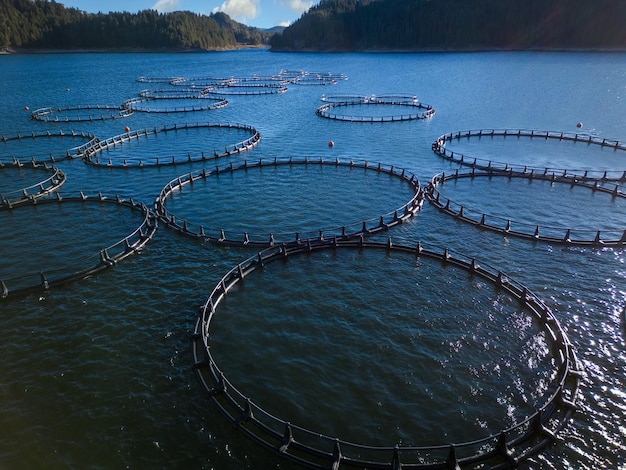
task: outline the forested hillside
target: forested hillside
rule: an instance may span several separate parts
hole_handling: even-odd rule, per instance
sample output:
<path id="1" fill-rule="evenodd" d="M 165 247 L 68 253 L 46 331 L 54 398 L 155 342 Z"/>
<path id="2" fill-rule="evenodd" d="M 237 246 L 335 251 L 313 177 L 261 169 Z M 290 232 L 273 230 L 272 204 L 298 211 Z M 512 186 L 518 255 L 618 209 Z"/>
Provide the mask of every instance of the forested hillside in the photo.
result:
<path id="1" fill-rule="evenodd" d="M 252 45 L 267 44 L 271 35 L 235 22 L 223 13 L 208 16 L 187 12 L 177 12 L 161 14 L 153 10 L 147 10 L 132 14 L 128 13 L 89 14 L 73 8 L 67 8 L 53 1 L 39 0 L 0 0 L 0 47 L 9 47 L 29 49 L 181 49 L 232 49 L 242 45 Z"/>
<path id="2" fill-rule="evenodd" d="M 622 0 L 322 0 L 297 21 L 271 40 L 272 51 L 296 50 L 327 51 L 398 50 L 573 49 L 626 49 L 626 1 Z"/>

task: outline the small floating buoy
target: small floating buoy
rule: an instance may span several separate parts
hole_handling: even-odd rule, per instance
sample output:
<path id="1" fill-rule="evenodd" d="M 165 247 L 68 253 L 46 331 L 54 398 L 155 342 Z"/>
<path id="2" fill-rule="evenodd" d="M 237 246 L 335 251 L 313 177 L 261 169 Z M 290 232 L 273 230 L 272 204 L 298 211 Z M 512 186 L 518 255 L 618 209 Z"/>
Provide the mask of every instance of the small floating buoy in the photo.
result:
<path id="1" fill-rule="evenodd" d="M 69 92 L 70 90 L 70 89 L 68 86 L 66 89 L 66 92 Z"/>
<path id="2" fill-rule="evenodd" d="M 127 133 L 131 131 L 129 130 L 131 130 L 129 126 L 126 126 L 125 128 L 125 132 L 127 132 Z"/>
<path id="3" fill-rule="evenodd" d="M 578 122 L 576 125 L 577 128 L 582 128 L 583 126 L 582 122 Z"/>
<path id="4" fill-rule="evenodd" d="M 24 108 L 27 112 L 29 110 L 29 106 L 24 106 Z"/>
<path id="5" fill-rule="evenodd" d="M 334 143 L 332 140 L 328 142 L 328 146 L 330 147 L 334 147 Z"/>

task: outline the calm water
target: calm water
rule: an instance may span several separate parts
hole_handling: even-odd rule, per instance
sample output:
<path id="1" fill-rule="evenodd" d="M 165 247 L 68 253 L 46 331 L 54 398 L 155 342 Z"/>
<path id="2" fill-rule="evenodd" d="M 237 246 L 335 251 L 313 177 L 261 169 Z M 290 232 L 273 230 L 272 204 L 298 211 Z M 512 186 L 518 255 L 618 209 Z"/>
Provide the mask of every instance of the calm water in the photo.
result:
<path id="1" fill-rule="evenodd" d="M 0 56 L 0 135 L 80 130 L 103 139 L 134 129 L 189 123 L 243 123 L 261 132 L 261 144 L 230 161 L 306 155 L 384 163 L 403 168 L 418 176 L 423 186 L 436 174 L 457 168 L 431 152 L 431 143 L 440 135 L 459 130 L 505 128 L 579 132 L 626 142 L 626 54 L 614 53 L 332 54 L 274 54 L 263 50 L 199 54 L 96 54 Z M 271 266 L 231 294 L 216 315 L 214 355 L 230 379 L 257 402 L 280 417 L 330 435 L 376 445 L 445 443 L 483 437 L 525 417 L 541 402 L 552 371 L 550 352 L 537 326 L 505 296 L 455 270 L 414 258 L 365 253 L 308 255 Z M 256 252 L 251 249 L 218 247 L 183 237 L 161 225 L 144 251 L 91 278 L 47 292 L 0 302 L 0 468 L 293 468 L 237 433 L 206 399 L 194 376 L 189 338 L 200 307 L 223 274 Z M 564 441 L 524 464 L 523 468 L 623 468 L 626 464 L 626 271 L 624 250 L 554 246 L 481 231 L 450 218 L 427 203 L 417 217 L 383 235 L 413 244 L 419 241 L 472 256 L 511 275 L 547 303 L 565 329 L 585 369 L 580 408 L 562 434 Z M 197 224 L 253 233 L 312 231 L 373 218 L 403 205 L 412 195 L 409 187 L 394 177 L 334 167 L 253 169 L 208 179 L 171 196 L 167 210 Z M 140 216 L 126 209 L 95 204 L 27 207 L 0 213 L 0 280 L 83 264 L 99 248 L 118 241 L 142 222 Z M 117 105 L 145 90 L 166 90 L 168 83 L 138 83 L 136 77 L 267 77 L 284 69 L 347 75 L 335 85 L 291 85 L 286 93 L 251 96 L 229 95 L 226 108 L 189 113 L 141 113 L 122 119 L 78 123 L 46 123 L 30 120 L 30 111 L 46 106 Z M 497 179 L 461 181 L 446 188 L 446 196 L 482 212 L 534 224 L 600 229 L 626 229 L 625 200 L 567 186 Z M 481 158 L 539 167 L 626 170 L 625 155 L 579 144 L 508 139 L 453 141 L 450 148 Z M 165 184 L 181 175 L 215 165 L 198 163 L 156 168 L 114 169 L 68 160 L 57 164 L 68 176 L 61 194 L 119 194 L 151 205 Z M 363 124 L 322 119 L 315 114 L 323 94 L 390 94 L 414 95 L 437 110 L 434 118 L 423 121 Z M 224 147 L 250 137 L 243 131 L 194 130 L 161 133 L 117 146 L 101 155 L 112 160 L 181 156 Z M 0 142 L 0 161 L 61 154 L 87 139 L 67 136 Z M 0 193 L 9 192 L 38 182 L 38 171 L 0 169 Z"/>

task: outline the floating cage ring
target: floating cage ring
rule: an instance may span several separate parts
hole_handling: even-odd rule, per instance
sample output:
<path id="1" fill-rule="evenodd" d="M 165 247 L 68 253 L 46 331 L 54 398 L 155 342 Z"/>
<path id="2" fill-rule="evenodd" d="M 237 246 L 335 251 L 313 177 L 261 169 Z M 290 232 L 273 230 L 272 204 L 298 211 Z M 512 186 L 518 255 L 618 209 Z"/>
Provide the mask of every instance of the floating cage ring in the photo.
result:
<path id="1" fill-rule="evenodd" d="M 48 205 L 57 205 L 72 202 L 121 205 L 129 208 L 134 211 L 138 211 L 143 215 L 143 219 L 139 226 L 122 239 L 108 246 L 101 248 L 89 258 L 93 264 L 89 267 L 77 270 L 71 267 L 63 268 L 54 268 L 47 271 L 41 271 L 30 276 L 22 276 L 12 279 L 0 279 L 0 300 L 16 297 L 35 292 L 44 292 L 55 286 L 62 285 L 72 281 L 83 279 L 111 267 L 129 256 L 142 250 L 153 237 L 158 226 L 158 218 L 145 204 L 135 201 L 131 198 L 127 199 L 118 195 L 112 196 L 103 195 L 101 192 L 95 195 L 86 195 L 81 191 L 78 195 L 66 196 L 57 192 L 54 197 L 50 197 L 37 200 L 35 205 L 39 206 Z M 14 211 L 29 206 L 21 205 L 10 209 Z M 32 279 L 37 279 L 37 283 L 28 283 Z"/>
<path id="2" fill-rule="evenodd" d="M 184 80 L 180 77 L 155 77 L 141 76 L 136 78 L 136 82 L 143 83 L 164 83 L 171 84 L 172 81 L 180 80 Z"/>
<path id="3" fill-rule="evenodd" d="M 353 94 L 323 94 L 321 98 L 321 102 L 336 103 L 363 103 L 368 101 L 369 97 L 365 95 Z"/>
<path id="4" fill-rule="evenodd" d="M 124 106 L 108 105 L 74 105 L 76 106 L 56 107 L 45 107 L 34 110 L 31 114 L 31 118 L 38 121 L 54 123 L 65 122 L 90 122 L 117 119 L 129 117 L 133 114 L 133 110 Z"/>
<path id="5" fill-rule="evenodd" d="M 328 102 L 318 108 L 316 114 L 321 117 L 329 119 L 351 122 L 395 122 L 427 119 L 433 117 L 435 113 L 435 109 L 430 105 L 419 102 L 394 102 L 368 98 L 364 101 Z M 401 114 L 383 115 L 370 115 L 364 116 L 348 112 L 354 108 L 361 110 L 365 107 L 377 107 L 386 106 L 401 110 Z"/>
<path id="6" fill-rule="evenodd" d="M 521 129 L 479 129 L 453 132 L 442 135 L 433 142 L 432 149 L 437 155 L 445 159 L 458 164 L 484 170 L 507 170 L 512 169 L 523 172 L 544 170 L 521 165 L 515 165 L 511 163 L 478 158 L 459 152 L 450 151 L 446 146 L 449 142 L 473 139 L 480 139 L 484 137 L 510 137 L 561 141 L 565 141 L 597 146 L 621 152 L 626 152 L 626 144 L 610 139 L 596 137 L 588 134 L 545 130 Z M 549 172 L 565 173 L 573 177 L 586 180 L 621 181 L 626 181 L 626 170 L 593 170 L 555 169 L 549 168 Z"/>
<path id="7" fill-rule="evenodd" d="M 225 86 L 234 81 L 233 77 L 207 77 L 191 78 L 182 77 L 171 80 L 170 85 L 177 87 L 182 87 L 202 89 L 217 86 Z"/>
<path id="8" fill-rule="evenodd" d="M 300 73 L 292 73 L 288 72 L 280 73 L 284 76 L 289 78 L 290 82 L 297 85 L 318 85 L 322 86 L 331 85 L 335 85 L 340 81 L 344 81 L 348 79 L 347 75 L 340 73 L 303 71 Z"/>
<path id="9" fill-rule="evenodd" d="M 565 333 L 547 305 L 524 286 L 503 273 L 489 266 L 477 263 L 475 259 L 443 250 L 428 249 L 420 243 L 413 246 L 394 243 L 390 239 L 385 243 L 361 238 L 348 240 L 327 240 L 298 245 L 278 245 L 264 250 L 233 268 L 219 281 L 202 307 L 192 337 L 192 350 L 196 375 L 207 396 L 237 429 L 258 443 L 287 459 L 311 468 L 343 468 L 343 463 L 351 468 L 400 468 L 405 466 L 422 469 L 459 468 L 480 463 L 489 468 L 509 468 L 539 453 L 559 439 L 558 435 L 570 421 L 576 409 L 580 385 L 584 372 Z M 438 261 L 443 265 L 454 266 L 484 280 L 518 301 L 524 310 L 535 319 L 551 346 L 555 371 L 548 391 L 531 415 L 496 433 L 467 442 L 445 443 L 433 446 L 369 446 L 332 437 L 296 425 L 264 410 L 227 378 L 226 372 L 222 371 L 211 353 L 211 326 L 221 302 L 233 287 L 256 271 L 272 262 L 299 254 L 338 249 L 357 249 L 366 254 L 374 250 L 405 253 L 414 258 L 428 258 Z"/>
<path id="10" fill-rule="evenodd" d="M 82 131 L 67 130 L 58 130 L 60 131 L 30 132 L 19 132 L 15 135 L 8 136 L 4 134 L 0 136 L 0 144 L 4 143 L 8 145 L 43 141 L 47 139 L 79 139 L 83 141 L 80 145 L 67 148 L 55 152 L 35 153 L 31 152 L 26 155 L 14 156 L 7 156 L 11 161 L 2 162 L 4 157 L 0 156 L 0 163 L 7 163 L 18 165 L 28 163 L 33 165 L 46 164 L 54 164 L 64 160 L 71 159 L 82 158 L 86 149 L 99 140 L 93 134 Z M 4 154 L 1 148 L 0 150 L 0 155 Z"/>
<path id="11" fill-rule="evenodd" d="M 222 85 L 218 85 L 208 86 L 205 90 L 207 94 L 212 95 L 234 96 L 238 95 L 242 96 L 251 95 L 257 95 L 280 94 L 288 92 L 288 88 L 281 83 L 245 83 L 232 82 Z"/>
<path id="12" fill-rule="evenodd" d="M 163 95 L 145 96 L 128 99 L 123 104 L 124 108 L 128 109 L 134 112 L 151 113 L 169 113 L 192 112 L 209 111 L 226 107 L 229 103 L 226 98 L 219 96 L 210 96 L 206 90 L 197 91 L 197 95 L 191 96 L 187 93 L 174 93 L 168 96 Z M 185 106 L 159 106 L 151 107 L 150 104 L 155 103 L 159 103 L 164 100 L 173 101 L 177 100 L 181 101 L 186 99 L 194 101 L 198 100 L 199 105 L 194 104 Z M 152 92 L 141 92 L 149 94 Z"/>
<path id="13" fill-rule="evenodd" d="M 87 163 L 97 166 L 112 168 L 138 168 L 160 166 L 169 166 L 188 163 L 207 161 L 240 154 L 257 146 L 261 140 L 261 135 L 257 129 L 249 125 L 236 123 L 197 123 L 195 124 L 180 124 L 166 125 L 160 128 L 150 128 L 135 130 L 131 130 L 104 140 L 98 140 L 92 143 L 84 152 L 84 159 Z M 104 151 L 131 141 L 157 134 L 191 129 L 221 130 L 234 130 L 245 131 L 251 135 L 247 139 L 232 144 L 228 144 L 223 147 L 210 149 L 192 155 L 190 153 L 166 157 L 151 157 L 144 159 L 130 161 L 126 159 L 118 162 L 108 159 L 99 158 Z"/>
<path id="14" fill-rule="evenodd" d="M 4 191 L 0 190 L 0 210 L 6 210 L 11 209 L 17 205 L 28 203 L 34 203 L 39 199 L 57 191 L 61 188 L 66 181 L 66 174 L 55 166 L 46 163 L 42 164 L 31 163 L 26 165 L 18 162 L 11 164 L 4 164 L 0 162 L 0 172 L 11 168 L 16 169 L 28 168 L 37 171 L 43 171 L 49 176 L 36 183 L 26 187 L 8 191 Z"/>
<path id="15" fill-rule="evenodd" d="M 216 97 L 208 97 L 204 90 L 205 89 L 191 87 L 187 88 L 175 88 L 156 90 L 143 90 L 139 92 L 139 97 L 153 100 L 196 99 L 207 99 L 216 100 Z"/>
<path id="16" fill-rule="evenodd" d="M 164 225 L 173 229 L 184 235 L 214 243 L 236 246 L 255 246 L 260 247 L 271 246 L 278 243 L 301 243 L 307 239 L 322 239 L 336 237 L 344 239 L 378 234 L 404 222 L 417 214 L 423 206 L 424 197 L 421 185 L 415 175 L 401 168 L 351 159 L 326 159 L 322 157 L 291 157 L 277 158 L 271 159 L 260 159 L 256 161 L 231 162 L 210 170 L 205 168 L 179 177 L 169 182 L 161 191 L 154 204 L 155 211 Z M 181 192 L 185 186 L 191 186 L 196 181 L 205 179 L 211 176 L 229 172 L 244 171 L 255 168 L 287 166 L 321 165 L 335 167 L 358 168 L 387 174 L 408 183 L 413 193 L 411 199 L 400 207 L 387 213 L 368 220 L 354 222 L 338 227 L 284 234 L 273 232 L 262 235 L 256 235 L 246 232 L 242 234 L 232 234 L 221 228 L 208 228 L 177 217 L 167 211 L 167 200 L 172 194 Z"/>
<path id="17" fill-rule="evenodd" d="M 392 104 L 397 103 L 401 103 L 414 104 L 419 101 L 417 95 L 405 94 L 390 93 L 388 94 L 376 95 L 372 95 L 368 100 L 375 102 Z"/>
<path id="18" fill-rule="evenodd" d="M 626 193 L 619 185 L 610 183 L 601 183 L 597 180 L 588 181 L 569 175 L 566 171 L 562 173 L 550 172 L 547 168 L 541 171 L 529 170 L 531 171 L 497 170 L 493 169 L 489 171 L 472 169 L 464 172 L 457 170 L 447 174 L 443 173 L 434 176 L 425 189 L 426 198 L 441 211 L 459 220 L 483 229 L 492 231 L 505 235 L 557 244 L 591 246 L 621 246 L 626 245 L 626 228 L 601 229 L 592 229 L 550 226 L 526 223 L 512 219 L 474 211 L 460 203 L 448 198 L 442 194 L 440 188 L 444 186 L 447 181 L 465 179 L 498 177 L 511 180 L 512 178 L 547 181 L 553 184 L 558 183 L 588 188 L 592 191 L 608 194 L 614 199 L 626 199 Z"/>

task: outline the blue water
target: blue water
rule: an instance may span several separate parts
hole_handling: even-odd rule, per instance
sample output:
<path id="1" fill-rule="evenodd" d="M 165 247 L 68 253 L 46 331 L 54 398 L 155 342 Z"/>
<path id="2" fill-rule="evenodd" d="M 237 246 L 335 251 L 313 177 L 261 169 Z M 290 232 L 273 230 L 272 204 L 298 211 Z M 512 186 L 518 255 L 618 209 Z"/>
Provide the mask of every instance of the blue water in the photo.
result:
<path id="1" fill-rule="evenodd" d="M 317 54 L 281 54 L 261 50 L 197 54 L 61 54 L 0 56 L 0 135 L 80 130 L 104 139 L 131 130 L 189 123 L 243 123 L 258 129 L 263 138 L 257 147 L 219 162 L 294 156 L 352 159 L 406 168 L 425 185 L 435 174 L 457 168 L 433 153 L 430 146 L 439 135 L 466 129 L 530 129 L 579 132 L 626 143 L 626 53 Z M 272 264 L 232 292 L 216 314 L 213 352 L 227 376 L 258 403 L 282 418 L 331 435 L 375 445 L 445 443 L 482 437 L 523 418 L 542 402 L 552 371 L 551 356 L 539 328 L 512 302 L 487 283 L 475 283 L 462 272 L 410 256 L 328 252 Z M 0 468 L 294 468 L 240 435 L 207 399 L 194 376 L 189 338 L 201 306 L 226 271 L 257 252 L 252 249 L 218 247 L 178 235 L 162 225 L 142 252 L 97 275 L 56 289 L 0 302 Z M 381 237 L 455 250 L 506 272 L 545 301 L 566 331 L 585 370 L 578 410 L 561 434 L 563 441 L 523 464 L 521 468 L 623 468 L 626 463 L 626 353 L 626 274 L 624 249 L 567 247 L 506 237 L 463 224 L 426 203 L 417 216 Z M 406 184 L 386 175 L 329 167 L 299 168 L 254 169 L 208 179 L 171 196 L 167 209 L 197 223 L 250 232 L 307 231 L 368 219 L 402 206 L 412 195 Z M 142 223 L 141 215 L 121 206 L 70 204 L 30 207 L 0 213 L 0 279 L 83 265 L 100 247 L 115 243 Z M 253 96 L 229 95 L 226 108 L 198 112 L 136 113 L 129 118 L 95 122 L 46 123 L 30 120 L 30 111 L 47 106 L 118 105 L 147 89 L 163 90 L 168 84 L 136 82 L 136 77 L 266 77 L 282 70 L 324 72 L 348 76 L 334 85 L 291 85 L 286 93 Z M 460 181 L 447 187 L 448 197 L 488 213 L 533 224 L 626 229 L 624 200 L 570 186 L 493 179 Z M 554 168 L 625 170 L 624 155 L 578 143 L 485 138 L 450 143 L 450 148 L 479 158 Z M 60 194 L 120 194 L 151 206 L 165 184 L 177 177 L 212 165 L 198 163 L 156 168 L 105 168 L 67 159 L 57 164 L 68 176 Z M 315 113 L 323 94 L 365 95 L 412 94 L 437 110 L 432 119 L 389 123 L 352 123 L 319 118 Z M 161 134 L 126 143 L 103 154 L 112 159 L 183 155 L 248 139 L 248 133 L 203 130 Z M 0 142 L 0 161 L 59 153 L 85 142 L 85 138 L 50 138 Z M 36 183 L 40 173 L 0 168 L 0 194 Z"/>

